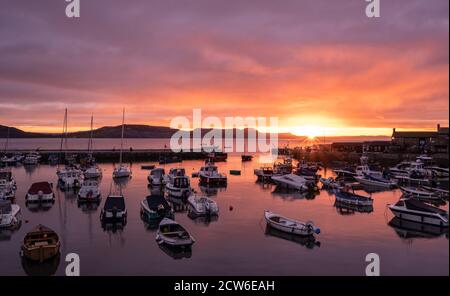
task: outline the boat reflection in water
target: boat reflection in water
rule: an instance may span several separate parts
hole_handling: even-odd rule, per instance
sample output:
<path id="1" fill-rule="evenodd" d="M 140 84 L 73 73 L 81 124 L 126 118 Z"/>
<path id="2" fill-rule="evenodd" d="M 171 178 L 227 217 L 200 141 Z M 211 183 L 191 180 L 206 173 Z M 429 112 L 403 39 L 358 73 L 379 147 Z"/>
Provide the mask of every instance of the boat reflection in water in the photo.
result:
<path id="1" fill-rule="evenodd" d="M 219 216 L 217 215 L 196 215 L 194 211 L 189 211 L 187 216 L 192 220 L 195 224 L 200 225 L 208 226 L 211 222 L 217 222 L 219 218 Z"/>
<path id="2" fill-rule="evenodd" d="M 220 192 L 226 191 L 226 184 L 222 185 L 211 185 L 213 184 L 205 185 L 199 184 L 199 188 L 201 192 L 209 197 L 209 196 L 213 196 L 218 194 Z"/>
<path id="3" fill-rule="evenodd" d="M 109 220 L 111 221 L 105 220 L 101 223 L 103 231 L 111 233 L 121 233 L 124 229 L 126 224 L 126 220 L 124 221 L 115 221 Z"/>
<path id="4" fill-rule="evenodd" d="M 55 274 L 59 266 L 60 260 L 60 254 L 58 254 L 58 255 L 50 259 L 46 260 L 42 262 L 34 261 L 28 259 L 24 257 L 22 257 L 21 261 L 22 267 L 27 276 L 51 276 Z"/>
<path id="5" fill-rule="evenodd" d="M 26 202 L 25 204 L 28 210 L 32 212 L 46 211 L 50 210 L 54 203 L 54 201 L 46 201 L 44 202 Z"/>
<path id="6" fill-rule="evenodd" d="M 342 215 L 352 215 L 358 212 L 359 213 L 369 213 L 373 212 L 373 206 L 371 205 L 362 206 L 358 205 L 351 205 L 346 203 L 338 202 L 340 201 L 335 201 L 334 205 L 338 213 Z"/>
<path id="7" fill-rule="evenodd" d="M 21 227 L 22 223 L 21 219 L 14 227 L 10 228 L 0 228 L 0 241 L 7 241 L 11 240 L 13 234 L 18 231 Z"/>
<path id="8" fill-rule="evenodd" d="M 441 237 L 441 236 L 445 235 L 448 240 L 449 237 L 449 229 L 445 227 L 441 227 L 434 225 L 428 224 L 424 224 L 416 222 L 405 220 L 400 219 L 395 217 L 387 224 L 393 228 L 398 236 L 403 239 L 424 238 L 428 238 L 428 239 Z"/>
<path id="9" fill-rule="evenodd" d="M 191 246 L 182 248 L 183 247 L 172 247 L 165 244 L 159 244 L 159 248 L 165 253 L 169 256 L 176 260 L 179 260 L 185 258 L 191 258 L 192 254 L 192 250 Z"/>
<path id="10" fill-rule="evenodd" d="M 276 196 L 282 198 L 283 200 L 290 201 L 298 200 L 303 199 L 310 200 L 314 200 L 316 196 L 321 192 L 317 191 L 311 191 L 301 192 L 296 190 L 286 189 L 279 186 L 276 186 L 274 190 L 271 194 L 273 195 L 271 196 Z"/>
<path id="11" fill-rule="evenodd" d="M 184 213 L 188 211 L 188 204 L 186 203 L 180 198 L 169 196 L 167 198 L 172 208 L 175 213 Z"/>
<path id="12" fill-rule="evenodd" d="M 312 249 L 316 247 L 320 247 L 321 243 L 318 241 L 316 239 L 313 235 L 308 236 L 304 236 L 292 234 L 280 231 L 268 225 L 266 225 L 265 234 L 267 236 L 271 236 L 275 237 L 294 242 L 303 246 L 309 249 Z"/>
<path id="13" fill-rule="evenodd" d="M 78 208 L 79 208 L 85 213 L 90 213 L 95 212 L 97 211 L 100 204 L 100 203 L 99 199 L 98 201 L 79 201 L 77 202 Z"/>

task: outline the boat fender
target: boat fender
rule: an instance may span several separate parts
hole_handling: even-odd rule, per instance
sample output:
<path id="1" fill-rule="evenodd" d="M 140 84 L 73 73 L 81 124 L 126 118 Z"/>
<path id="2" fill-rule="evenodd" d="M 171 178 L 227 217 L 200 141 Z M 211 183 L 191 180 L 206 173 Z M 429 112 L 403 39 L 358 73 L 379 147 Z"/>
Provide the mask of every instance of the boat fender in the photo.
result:
<path id="1" fill-rule="evenodd" d="M 316 234 L 320 234 L 321 231 L 320 228 L 315 228 L 315 230 L 314 230 Z"/>

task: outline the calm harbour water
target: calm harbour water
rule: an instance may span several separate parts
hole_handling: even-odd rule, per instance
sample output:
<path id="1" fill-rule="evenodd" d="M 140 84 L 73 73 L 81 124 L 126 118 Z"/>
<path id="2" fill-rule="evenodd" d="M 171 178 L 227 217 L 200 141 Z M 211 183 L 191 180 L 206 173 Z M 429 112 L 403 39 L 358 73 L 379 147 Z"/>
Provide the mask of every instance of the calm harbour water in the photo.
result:
<path id="1" fill-rule="evenodd" d="M 227 188 L 207 191 L 218 203 L 221 211 L 217 221 L 192 220 L 184 207 L 179 207 L 174 217 L 197 239 L 188 258 L 174 259 L 174 254 L 160 248 L 155 241 L 156 231 L 148 227 L 140 218 L 140 202 L 149 192 L 147 185 L 148 171 L 141 170 L 142 163 L 132 163 L 133 177 L 122 185 L 128 211 L 128 221 L 122 230 L 104 231 L 98 217 L 111 184 L 112 164 L 102 164 L 103 174 L 101 185 L 103 199 L 99 208 L 89 210 L 78 207 L 75 193 L 56 192 L 56 201 L 48 211 L 32 211 L 25 206 L 24 197 L 31 183 L 44 180 L 56 183 L 56 167 L 41 165 L 34 168 L 17 167 L 12 170 L 18 185 L 15 202 L 21 206 L 23 223 L 20 229 L 12 233 L 4 231 L 0 232 L 0 275 L 23 275 L 49 272 L 52 268 L 56 269 L 55 274 L 63 276 L 66 264 L 64 260 L 66 253 L 76 252 L 81 257 L 81 275 L 364 275 L 366 253 L 380 254 L 382 275 L 449 275 L 449 247 L 448 232 L 443 233 L 433 228 L 420 228 L 415 225 L 408 231 L 401 227 L 397 229 L 387 224 L 394 217 L 385 205 L 395 202 L 401 194 L 399 190 L 373 193 L 374 211 L 370 213 L 340 212 L 334 205 L 334 195 L 324 190 L 312 199 L 307 199 L 296 193 L 277 193 L 274 186 L 258 184 L 252 170 L 259 167 L 257 156 L 252 162 L 241 163 L 240 157 L 232 156 L 224 163 L 218 163 L 219 170 L 228 174 L 229 180 Z M 21 242 L 26 232 L 39 223 L 49 226 L 59 234 L 62 242 L 61 257 L 59 265 L 41 267 L 22 265 L 19 253 Z M 264 208 L 302 221 L 311 220 L 322 229 L 315 244 L 288 235 L 272 232 L 267 233 L 263 215 Z M 202 161 L 185 161 L 181 164 L 165 165 L 166 171 L 171 167 L 180 165 L 184 167 L 189 175 L 200 168 Z M 242 175 L 236 176 L 227 173 L 231 169 L 242 169 Z M 193 178 L 192 185 L 199 192 L 198 179 Z M 332 175 L 331 170 L 321 171 L 324 176 Z M 431 236 L 425 233 L 434 232 Z"/>

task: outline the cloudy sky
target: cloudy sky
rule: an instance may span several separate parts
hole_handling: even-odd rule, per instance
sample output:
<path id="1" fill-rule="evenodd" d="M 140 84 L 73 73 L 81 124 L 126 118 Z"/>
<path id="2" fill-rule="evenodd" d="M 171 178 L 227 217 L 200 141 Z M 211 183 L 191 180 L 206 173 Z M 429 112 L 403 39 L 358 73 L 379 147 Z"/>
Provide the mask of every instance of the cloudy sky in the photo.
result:
<path id="1" fill-rule="evenodd" d="M 70 19 L 65 17 L 65 0 L 0 0 L 0 124 L 38 131 L 60 131 L 65 107 L 69 108 L 70 130 L 88 128 L 91 113 L 95 115 L 96 126 L 121 124 L 121 108 L 126 107 L 127 123 L 162 125 L 168 126 L 173 117 L 181 115 L 191 116 L 193 108 L 202 108 L 204 115 L 231 116 L 277 116 L 282 129 L 301 133 L 302 127 L 319 128 L 331 134 L 386 134 L 393 128 L 434 128 L 437 123 L 448 126 L 449 90 L 449 0 L 381 0 L 381 19 L 370 19 L 365 16 L 366 1 L 362 0 L 329 1 L 325 0 L 159 0 L 81 0 L 81 19 Z"/>

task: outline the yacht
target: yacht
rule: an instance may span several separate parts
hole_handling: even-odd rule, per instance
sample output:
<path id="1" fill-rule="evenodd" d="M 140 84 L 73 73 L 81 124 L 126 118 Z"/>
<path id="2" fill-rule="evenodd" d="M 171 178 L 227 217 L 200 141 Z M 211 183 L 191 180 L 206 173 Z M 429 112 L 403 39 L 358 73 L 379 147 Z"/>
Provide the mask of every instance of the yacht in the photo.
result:
<path id="1" fill-rule="evenodd" d="M 36 152 L 31 152 L 26 155 L 22 162 L 25 165 L 35 165 L 39 163 L 41 156 Z"/>
<path id="2" fill-rule="evenodd" d="M 96 180 L 88 179 L 83 182 L 83 184 L 78 193 L 78 200 L 81 201 L 99 201 L 101 197 L 101 193 L 100 191 L 98 182 Z"/>
<path id="3" fill-rule="evenodd" d="M 125 125 L 124 123 L 125 113 L 125 109 L 123 109 L 122 128 L 121 134 L 121 138 L 120 157 L 119 166 L 114 168 L 113 174 L 113 178 L 128 178 L 130 177 L 132 173 L 129 167 L 122 163 L 123 159 L 123 147 L 124 129 Z"/>
<path id="4" fill-rule="evenodd" d="M 102 171 L 98 166 L 94 164 L 87 168 L 84 172 L 84 177 L 87 179 L 97 179 L 101 177 L 102 177 Z"/>
<path id="5" fill-rule="evenodd" d="M 66 166 L 65 168 L 60 170 L 60 169 L 57 170 L 57 174 L 60 187 L 63 188 L 67 189 L 72 188 L 80 188 L 83 183 L 84 177 L 83 172 L 79 169 L 75 167 L 71 166 Z"/>
<path id="6" fill-rule="evenodd" d="M 28 202 L 42 202 L 53 201 L 54 199 L 54 195 L 53 191 L 52 186 L 50 183 L 46 182 L 39 182 L 37 183 L 33 183 L 27 193 L 25 198 L 27 203 Z"/>
<path id="7" fill-rule="evenodd" d="M 432 206 L 418 200 L 410 198 L 401 198 L 397 203 L 388 205 L 389 208 L 397 218 L 407 220 L 424 224 L 428 224 L 435 225 L 442 227 L 448 227 L 448 212 L 437 207 Z"/>

